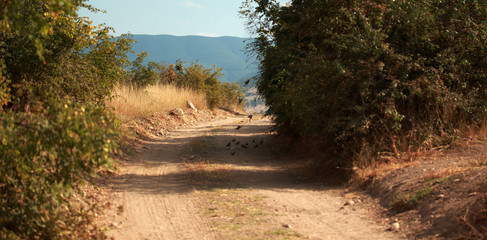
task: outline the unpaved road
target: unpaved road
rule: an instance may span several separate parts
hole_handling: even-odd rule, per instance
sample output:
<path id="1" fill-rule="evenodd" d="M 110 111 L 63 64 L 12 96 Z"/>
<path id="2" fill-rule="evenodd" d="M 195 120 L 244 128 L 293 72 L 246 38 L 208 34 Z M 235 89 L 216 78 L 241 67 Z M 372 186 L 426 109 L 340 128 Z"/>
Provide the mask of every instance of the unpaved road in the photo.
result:
<path id="1" fill-rule="evenodd" d="M 251 123 L 244 117 L 234 117 L 171 132 L 164 141 L 146 142 L 147 149 L 122 166 L 120 172 L 108 183 L 112 192 L 114 206 L 119 206 L 107 217 L 112 224 L 109 235 L 115 239 L 400 239 L 399 235 L 391 231 L 387 231 L 385 226 L 378 224 L 368 209 L 359 204 L 344 205 L 348 199 L 343 197 L 344 189 L 318 187 L 295 181 L 275 158 L 272 152 L 272 137 L 268 134 L 271 124 L 268 120 L 258 120 Z"/>

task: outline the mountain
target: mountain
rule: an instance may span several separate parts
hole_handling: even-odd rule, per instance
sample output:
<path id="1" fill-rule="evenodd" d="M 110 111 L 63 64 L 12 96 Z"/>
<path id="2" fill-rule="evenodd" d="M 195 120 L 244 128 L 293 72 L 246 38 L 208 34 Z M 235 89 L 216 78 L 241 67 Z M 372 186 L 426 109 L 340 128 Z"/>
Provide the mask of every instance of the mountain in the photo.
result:
<path id="1" fill-rule="evenodd" d="M 220 79 L 223 82 L 233 82 L 254 76 L 257 72 L 255 62 L 255 58 L 251 58 L 245 53 L 246 38 L 230 37 L 214 37 L 192 36 L 153 35 L 132 35 L 135 42 L 132 49 L 136 52 L 147 51 L 149 55 L 146 60 L 167 64 L 174 64 L 178 58 L 187 63 L 196 62 L 208 68 L 214 65 L 223 68 L 224 77 Z M 128 57 L 131 61 L 135 59 L 135 55 L 132 54 Z"/>

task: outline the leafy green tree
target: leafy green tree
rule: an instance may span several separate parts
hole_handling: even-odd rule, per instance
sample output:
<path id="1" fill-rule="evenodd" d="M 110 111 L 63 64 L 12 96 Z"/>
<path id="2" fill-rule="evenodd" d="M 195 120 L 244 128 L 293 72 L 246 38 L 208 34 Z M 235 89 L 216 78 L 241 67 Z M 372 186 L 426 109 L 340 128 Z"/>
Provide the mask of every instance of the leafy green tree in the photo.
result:
<path id="1" fill-rule="evenodd" d="M 183 88 L 186 88 L 205 92 L 208 105 L 211 108 L 217 107 L 221 105 L 222 101 L 222 97 L 220 83 L 218 79 L 222 76 L 222 69 L 214 67 L 212 68 L 204 68 L 203 66 L 196 63 L 192 63 L 189 67 L 181 69 L 176 81 L 176 85 Z M 182 68 L 181 63 L 177 64 L 175 69 Z"/>
<path id="2" fill-rule="evenodd" d="M 103 233 L 97 228 L 93 227 L 90 218 L 93 214 L 93 206 L 88 206 L 71 198 L 83 181 L 90 180 L 100 167 L 108 167 L 113 163 L 112 154 L 118 148 L 115 140 L 118 136 L 118 132 L 113 129 L 114 119 L 104 108 L 92 104 L 84 105 L 72 103 L 51 103 L 49 109 L 40 110 L 36 113 L 28 112 L 12 112 L 0 113 L 0 154 L 2 158 L 0 162 L 0 239 L 89 239 L 98 238 L 103 239 Z"/>
<path id="3" fill-rule="evenodd" d="M 76 12 L 79 7 L 85 7 L 97 12 L 97 10 L 86 4 L 85 5 L 86 0 L 47 0 L 37 1 L 33 0 L 29 1 L 18 1 L 6 0 L 1 3 L 0 8 L 0 32 L 5 32 L 27 36 L 34 41 L 38 54 L 42 59 L 43 45 L 38 36 L 47 36 L 52 32 L 51 17 L 61 14 L 64 14 L 72 16 L 76 16 Z"/>
<path id="4" fill-rule="evenodd" d="M 45 82 L 44 76 L 57 71 L 53 65 L 57 66 L 57 63 L 65 63 L 68 57 L 72 57 L 85 53 L 84 49 L 90 41 L 97 40 L 101 42 L 108 39 L 108 35 L 95 29 L 86 19 L 77 18 L 76 12 L 79 7 L 86 7 L 98 11 L 85 4 L 86 0 L 34 0 L 30 1 L 5 1 L 0 4 L 0 77 L 0 101 L 3 106 L 7 104 L 12 105 L 17 104 L 19 108 L 31 101 L 32 96 L 49 92 L 56 96 L 60 91 L 52 91 L 43 87 L 37 91 L 31 91 L 41 85 L 61 86 L 61 83 Z M 85 73 L 90 71 L 84 67 Z M 116 55 L 121 52 L 113 51 Z M 72 68 L 77 71 L 81 68 Z M 72 75 L 79 75 L 78 72 Z"/>
<path id="5" fill-rule="evenodd" d="M 136 59 L 132 62 L 131 66 L 130 77 L 130 84 L 135 87 L 138 88 L 144 87 L 150 85 L 156 84 L 158 82 L 159 72 L 161 68 L 159 64 L 154 62 L 150 62 L 146 65 L 144 65 L 144 61 L 148 54 L 147 52 L 143 51 L 137 55 Z"/>
<path id="6" fill-rule="evenodd" d="M 0 239 L 82 239 L 105 238 L 103 232 L 91 222 L 90 215 L 94 207 L 82 201 L 76 204 L 72 194 L 79 193 L 78 185 L 91 178 L 101 168 L 110 166 L 117 151 L 118 133 L 113 116 L 103 107 L 106 99 L 110 97 L 114 85 L 123 74 L 127 65 L 126 54 L 130 49 L 130 40 L 125 36 L 114 38 L 110 33 L 110 28 L 103 26 L 93 26 L 89 19 L 77 17 L 76 12 L 80 7 L 90 7 L 82 0 L 42 0 L 12 1 L 8 0 L 0 3 L 0 107 L 0 221 Z"/>
<path id="7" fill-rule="evenodd" d="M 1 59 L 5 66 L 3 74 L 9 79 L 7 87 L 10 91 L 11 98 L 10 107 L 16 107 L 20 109 L 35 102 L 53 98 L 72 98 L 78 101 L 95 101 L 101 103 L 108 96 L 127 63 L 126 54 L 130 47 L 130 41 L 126 37 L 114 38 L 109 33 L 109 28 L 101 26 L 94 27 L 88 19 L 77 17 L 61 12 L 50 12 L 48 8 L 44 13 L 45 19 L 49 25 L 49 33 L 34 33 L 24 35 L 22 31 L 0 33 L 0 47 Z M 42 1 L 32 1 L 27 8 L 37 6 L 42 9 Z M 39 43 L 42 49 L 42 57 L 39 57 Z M 25 21 L 32 20 L 25 16 Z"/>
<path id="8" fill-rule="evenodd" d="M 320 144 L 336 165 L 347 165 L 364 156 L 374 156 L 379 152 L 395 152 L 413 147 L 428 147 L 450 141 L 462 127 L 478 125 L 485 121 L 486 113 L 487 58 L 483 57 L 486 53 L 487 23 L 487 5 L 482 1 L 465 2 L 434 0 L 387 1 L 383 0 L 319 1 L 295 0 L 286 6 L 281 6 L 275 1 L 245 1 L 242 13 L 248 20 L 249 29 L 256 36 L 248 48 L 260 59 L 260 78 L 257 84 L 259 92 L 269 106 L 269 114 L 275 115 L 278 129 L 301 139 L 309 139 Z"/>
<path id="9" fill-rule="evenodd" d="M 226 83 L 221 84 L 222 99 L 222 103 L 223 107 L 229 108 L 235 106 L 241 108 L 244 106 L 244 102 L 239 99 L 244 99 L 245 95 L 241 86 L 234 82 L 232 83 L 224 82 Z"/>

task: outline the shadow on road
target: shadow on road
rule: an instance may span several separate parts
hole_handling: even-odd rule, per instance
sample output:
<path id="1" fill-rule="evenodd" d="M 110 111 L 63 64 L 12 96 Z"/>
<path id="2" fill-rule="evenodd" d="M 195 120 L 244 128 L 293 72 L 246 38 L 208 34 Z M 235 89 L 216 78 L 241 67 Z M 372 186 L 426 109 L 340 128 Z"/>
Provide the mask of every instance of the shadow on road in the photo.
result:
<path id="1" fill-rule="evenodd" d="M 276 160 L 276 149 L 274 135 L 269 132 L 273 126 L 268 122 L 249 123 L 244 122 L 239 124 L 192 127 L 175 131 L 169 134 L 166 140 L 155 143 L 150 143 L 149 149 L 138 158 L 128 163 L 129 168 L 139 169 L 139 171 L 123 173 L 113 178 L 113 185 L 116 191 L 125 191 L 140 192 L 146 194 L 161 194 L 184 193 L 196 190 L 211 190 L 217 188 L 239 188 L 272 189 L 282 191 L 289 189 L 300 189 L 309 188 L 309 184 L 301 184 L 293 180 L 292 176 L 284 167 L 285 163 Z"/>

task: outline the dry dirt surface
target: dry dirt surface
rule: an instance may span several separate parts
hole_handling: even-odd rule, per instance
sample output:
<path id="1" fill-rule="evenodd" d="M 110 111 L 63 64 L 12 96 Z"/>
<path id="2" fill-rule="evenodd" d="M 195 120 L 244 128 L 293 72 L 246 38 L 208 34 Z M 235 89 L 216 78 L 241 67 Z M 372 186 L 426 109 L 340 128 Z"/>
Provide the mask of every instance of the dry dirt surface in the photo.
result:
<path id="1" fill-rule="evenodd" d="M 107 185 L 112 198 L 111 203 L 112 208 L 105 216 L 110 226 L 109 237 L 116 239 L 403 239 L 400 234 L 390 229 L 390 222 L 384 222 L 379 215 L 380 211 L 371 203 L 362 196 L 347 193 L 343 188 L 321 186 L 297 181 L 286 169 L 286 163 L 276 160 L 273 142 L 273 135 L 269 132 L 273 125 L 268 119 L 260 119 L 250 122 L 246 116 L 239 116 L 210 122 L 169 132 L 163 140 L 144 141 L 144 151 L 133 156 L 121 166 L 119 171 L 109 179 Z"/>
<path id="2" fill-rule="evenodd" d="M 381 205 L 388 208 L 387 216 L 398 220 L 401 224 L 401 233 L 412 239 L 487 239 L 487 162 L 486 158 L 487 148 L 487 139 L 477 139 L 473 138 L 462 142 L 457 146 L 446 149 L 440 149 L 422 152 L 408 160 L 400 162 L 396 164 L 392 163 L 371 170 L 366 183 L 368 191 L 379 198 Z"/>

